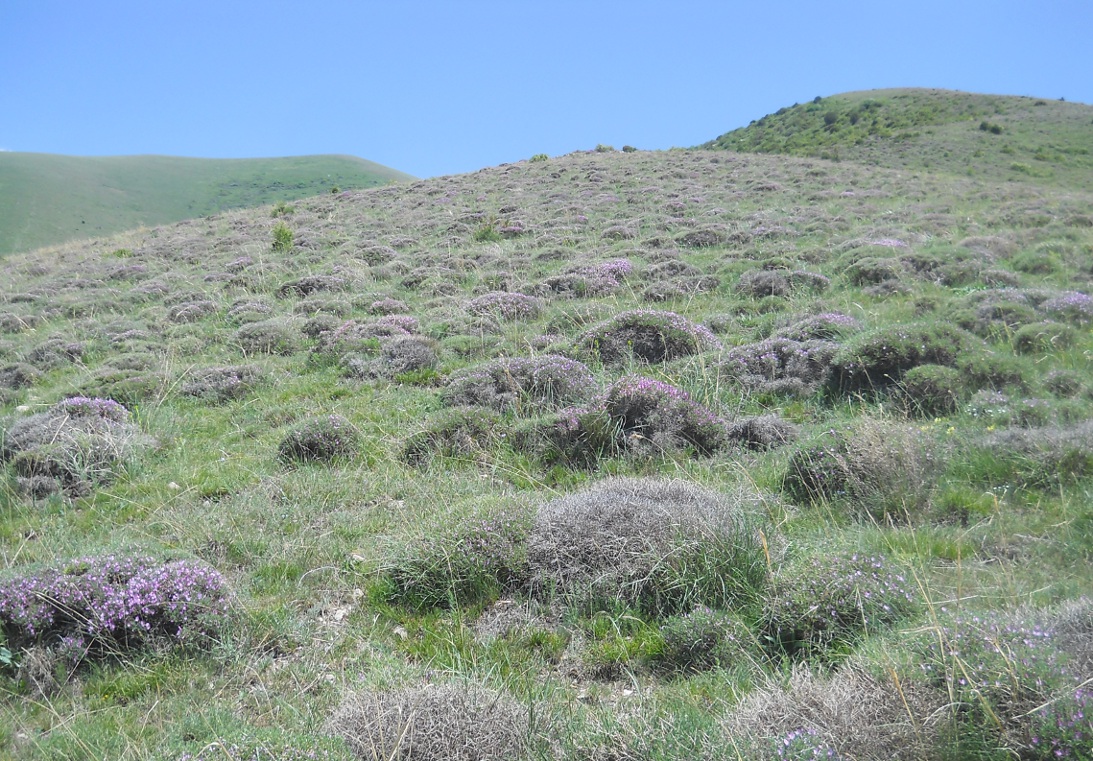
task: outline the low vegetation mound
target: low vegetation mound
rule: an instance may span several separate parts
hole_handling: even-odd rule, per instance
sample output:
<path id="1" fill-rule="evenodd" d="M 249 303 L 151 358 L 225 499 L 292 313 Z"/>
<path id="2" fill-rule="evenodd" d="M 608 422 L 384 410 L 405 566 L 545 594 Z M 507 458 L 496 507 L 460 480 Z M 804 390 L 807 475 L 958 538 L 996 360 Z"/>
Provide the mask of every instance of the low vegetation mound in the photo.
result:
<path id="1" fill-rule="evenodd" d="M 478 684 L 454 682 L 388 690 L 364 690 L 347 695 L 329 721 L 331 731 L 344 738 L 357 758 L 368 761 L 376 759 L 418 761 L 484 761 L 488 759 L 521 759 L 528 751 L 532 725 L 528 708 L 510 696 Z"/>
<path id="2" fill-rule="evenodd" d="M 0 587 L 0 628 L 11 648 L 46 648 L 71 664 L 92 661 L 165 642 L 175 645 L 202 644 L 218 631 L 228 614 L 229 591 L 222 575 L 203 563 L 189 560 L 164 560 L 148 556 L 109 555 L 80 558 L 57 566 L 9 572 Z"/>
<path id="3" fill-rule="evenodd" d="M 16 485 L 23 492 L 39 498 L 60 490 L 71 496 L 87 494 L 95 487 L 110 483 L 120 473 L 121 469 L 154 443 L 132 420 L 128 409 L 114 400 L 84 397 L 71 397 L 56 404 L 47 411 L 17 420 L 5 431 L 0 456 L 12 463 L 16 476 Z"/>
<path id="4" fill-rule="evenodd" d="M 721 347 L 720 342 L 706 327 L 696 324 L 673 312 L 646 310 L 633 310 L 621 313 L 585 331 L 578 340 L 577 345 L 608 364 L 617 364 L 633 359 L 651 363 L 660 363 Z"/>
<path id="5" fill-rule="evenodd" d="M 766 584 L 767 568 L 760 531 L 761 496 L 742 488 L 734 493 L 717 492 L 682 482 L 654 479 L 612 478 L 600 482 L 588 489 L 547 502 L 537 512 L 527 545 L 532 589 L 538 596 L 560 595 L 563 599 L 593 601 L 597 604 L 620 602 L 657 613 L 679 613 L 699 604 L 725 608 L 752 602 Z"/>

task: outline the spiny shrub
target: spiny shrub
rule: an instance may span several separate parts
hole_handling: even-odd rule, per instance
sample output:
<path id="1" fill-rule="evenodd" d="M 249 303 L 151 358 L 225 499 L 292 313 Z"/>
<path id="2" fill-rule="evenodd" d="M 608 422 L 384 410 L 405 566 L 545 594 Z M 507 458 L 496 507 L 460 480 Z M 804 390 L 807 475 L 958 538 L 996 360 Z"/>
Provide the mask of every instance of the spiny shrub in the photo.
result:
<path id="1" fill-rule="evenodd" d="M 24 363 L 13 363 L 0 368 L 0 388 L 14 390 L 26 388 L 35 385 L 41 378 L 43 373 L 31 365 Z"/>
<path id="2" fill-rule="evenodd" d="M 726 608 L 754 601 L 767 580 L 767 566 L 757 512 L 763 497 L 740 486 L 734 493 L 720 493 L 682 482 L 648 479 L 610 478 L 580 492 L 549 501 L 538 509 L 528 542 L 528 559 L 532 592 L 540 596 L 558 595 L 580 606 L 624 603 L 657 615 L 678 613 L 699 605 Z"/>
<path id="3" fill-rule="evenodd" d="M 410 376 L 421 379 L 429 379 L 436 375 L 432 372 L 439 362 L 434 341 L 420 336 L 410 335 L 379 339 L 379 356 L 374 358 L 356 353 L 344 353 L 339 360 L 339 365 L 349 377 L 364 379 L 397 379 Z"/>
<path id="4" fill-rule="evenodd" d="M 542 312 L 543 304 L 541 299 L 518 292 L 490 292 L 469 301 L 466 307 L 467 312 L 473 315 L 487 315 L 506 320 L 515 320 L 536 319 Z"/>
<path id="5" fill-rule="evenodd" d="M 578 348 L 588 351 L 608 364 L 625 362 L 631 358 L 651 363 L 660 363 L 709 350 L 718 349 L 721 345 L 717 338 L 704 326 L 696 324 L 673 312 L 645 310 L 634 310 L 621 313 L 585 331 L 577 340 Z"/>
<path id="6" fill-rule="evenodd" d="M 297 351 L 302 334 L 296 324 L 279 318 L 274 318 L 245 324 L 236 331 L 235 340 L 246 355 L 267 354 L 288 355 Z"/>
<path id="7" fill-rule="evenodd" d="M 318 747 L 319 742 L 329 745 L 337 741 L 330 739 L 308 738 L 302 742 L 267 741 L 248 738 L 237 742 L 216 741 L 206 745 L 195 753 L 185 752 L 174 761 L 337 761 L 346 758 L 343 750 Z"/>
<path id="8" fill-rule="evenodd" d="M 436 456 L 473 460 L 495 445 L 504 435 L 501 418 L 497 414 L 479 407 L 455 407 L 438 413 L 426 421 L 425 428 L 409 437 L 402 451 L 403 460 L 412 465 L 427 465 Z"/>
<path id="9" fill-rule="evenodd" d="M 944 611 L 935 624 L 912 641 L 911 648 L 928 683 L 952 696 L 952 707 L 960 724 L 999 734 L 998 746 L 1020 747 L 1023 757 L 1037 758 L 1082 757 L 1088 749 L 1093 723 L 1084 713 L 1093 701 L 1081 682 L 1082 675 L 1071 671 L 1065 652 L 1056 645 L 1052 629 L 1041 620 L 1024 620 L 1018 615 L 995 612 L 949 614 Z"/>
<path id="10" fill-rule="evenodd" d="M 201 562 L 185 560 L 165 560 L 144 556 L 106 556 L 80 558 L 54 568 L 39 568 L 7 574 L 0 586 L 0 628 L 12 648 L 46 647 L 73 664 L 165 641 L 174 644 L 199 644 L 215 633 L 228 614 L 228 588 L 221 575 Z"/>
<path id="11" fill-rule="evenodd" d="M 731 665 L 742 660 L 755 661 L 759 659 L 757 638 L 740 619 L 731 614 L 704 606 L 698 606 L 687 613 L 667 618 L 658 628 L 663 642 L 661 647 L 652 657 L 653 664 L 660 669 L 690 673 Z"/>
<path id="12" fill-rule="evenodd" d="M 345 278 L 333 275 L 311 275 L 295 279 L 285 283 L 278 289 L 278 296 L 306 296 L 322 291 L 338 292 L 348 290 L 349 284 Z"/>
<path id="13" fill-rule="evenodd" d="M 349 420 L 337 413 L 310 418 L 291 429 L 279 445 L 278 452 L 280 459 L 285 462 L 327 462 L 350 458 L 357 450 L 360 440 L 360 433 Z"/>
<path id="14" fill-rule="evenodd" d="M 772 296 L 780 297 L 789 295 L 792 289 L 791 283 L 783 273 L 776 271 L 758 270 L 742 274 L 734 287 L 736 294 L 757 298 Z"/>
<path id="15" fill-rule="evenodd" d="M 897 390 L 897 397 L 904 405 L 909 415 L 930 418 L 954 414 L 959 408 L 965 388 L 965 384 L 960 373 L 955 369 L 939 365 L 927 364 L 912 368 L 903 375 Z"/>
<path id="16" fill-rule="evenodd" d="M 845 665 L 835 673 L 822 676 L 801 664 L 794 664 L 786 684 L 769 679 L 759 684 L 732 709 L 724 723 L 725 732 L 750 751 L 744 758 L 827 759 L 913 760 L 937 757 L 939 731 L 944 712 L 939 710 L 947 701 L 947 697 L 912 681 L 878 677 L 857 665 Z"/>
<path id="17" fill-rule="evenodd" d="M 847 428 L 828 430 L 817 439 L 794 452 L 788 462 L 783 488 L 789 498 L 801 504 L 837 501 L 857 517 L 878 520 L 903 520 L 915 516 L 928 506 L 930 493 L 936 476 L 936 464 L 932 453 L 921 441 L 916 429 L 870 418 L 864 418 Z"/>
<path id="18" fill-rule="evenodd" d="M 128 409 L 114 400 L 83 397 L 73 397 L 59 402 L 47 411 L 18 420 L 6 432 L 0 452 L 0 456 L 12 462 L 17 476 L 17 485 L 22 491 L 40 496 L 62 489 L 71 496 L 87 494 L 94 486 L 110 483 L 121 468 L 154 442 L 131 423 Z"/>
<path id="19" fill-rule="evenodd" d="M 917 592 L 913 581 L 885 557 L 878 555 L 850 554 L 827 554 L 817 557 L 805 557 L 778 570 L 766 600 L 763 617 L 763 628 L 775 649 L 791 657 L 823 657 L 852 645 L 864 634 L 887 627 L 917 610 Z"/>
<path id="20" fill-rule="evenodd" d="M 813 394 L 827 379 L 832 361 L 839 347 L 832 341 L 820 340 L 797 341 L 792 339 L 775 337 L 758 342 L 734 347 L 723 353 L 715 365 L 719 376 L 754 391 L 802 396 Z"/>
<path id="21" fill-rule="evenodd" d="M 952 366 L 961 355 L 981 349 L 980 342 L 964 330 L 942 323 L 919 323 L 888 326 L 851 337 L 835 355 L 829 380 L 830 389 L 840 393 L 866 393 L 882 389 L 899 382 L 905 372 L 917 366 L 927 364 Z"/>
<path id="22" fill-rule="evenodd" d="M 698 453 L 711 454 L 724 446 L 727 440 L 725 422 L 691 398 L 688 393 L 666 382 L 639 376 L 627 376 L 614 383 L 607 392 L 604 407 L 609 416 L 618 421 L 620 432 L 634 449 L 652 448 L 657 452 L 669 452 L 692 446 Z"/>
<path id="23" fill-rule="evenodd" d="M 760 451 L 769 450 L 795 442 L 799 436 L 799 428 L 792 423 L 772 414 L 743 419 L 730 425 L 726 433 L 728 441 L 739 444 L 749 449 Z"/>
<path id="24" fill-rule="evenodd" d="M 363 761 L 482 761 L 500 759 L 519 759 L 525 757 L 532 734 L 532 722 L 528 709 L 509 695 L 468 682 L 416 686 L 393 690 L 364 690 L 347 695 L 329 721 L 330 730 L 345 739 L 355 756 Z"/>
<path id="25" fill-rule="evenodd" d="M 264 377 L 259 367 L 252 365 L 234 365 L 210 367 L 195 371 L 191 377 L 181 385 L 180 390 L 182 394 L 211 402 L 222 402 L 244 398 L 256 388 Z"/>
<path id="26" fill-rule="evenodd" d="M 215 302 L 210 300 L 199 300 L 197 301 L 189 301 L 174 305 L 168 310 L 168 317 L 172 322 L 179 323 L 188 323 L 197 321 L 217 311 L 219 305 Z"/>
<path id="27" fill-rule="evenodd" d="M 523 587 L 527 580 L 526 544 L 533 512 L 524 505 L 502 505 L 480 508 L 471 515 L 452 524 L 449 519 L 427 531 L 424 536 L 398 551 L 386 574 L 389 601 L 417 608 L 472 604 L 492 601 L 504 593 L 511 593 Z"/>
<path id="28" fill-rule="evenodd" d="M 579 402 L 589 397 L 595 390 L 595 381 L 589 369 L 581 362 L 557 355 L 545 355 L 540 357 L 498 359 L 456 373 L 451 376 L 443 394 L 444 402 L 451 406 L 482 406 L 497 410 L 536 408 L 544 406 L 555 408 Z"/>

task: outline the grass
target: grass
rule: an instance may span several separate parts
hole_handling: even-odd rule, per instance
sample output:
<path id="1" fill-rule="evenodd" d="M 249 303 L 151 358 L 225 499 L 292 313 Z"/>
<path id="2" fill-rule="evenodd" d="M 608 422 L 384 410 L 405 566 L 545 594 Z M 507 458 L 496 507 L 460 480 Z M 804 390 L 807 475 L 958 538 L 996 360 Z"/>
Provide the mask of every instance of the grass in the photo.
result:
<path id="1" fill-rule="evenodd" d="M 410 178 L 405 174 L 356 157 L 330 155 L 261 159 L 204 159 L 158 156 L 80 157 L 12 152 L 0 155 L 0 256 L 63 243 L 70 240 L 96 238 L 140 227 L 151 227 L 235 209 L 282 202 L 274 211 L 286 209 L 285 202 L 326 192 L 365 188 Z"/>
<path id="2" fill-rule="evenodd" d="M 1093 109 L 1088 105 L 1053 99 L 978 94 L 944 90 L 905 88 L 844 93 L 785 108 L 704 144 L 704 148 L 808 156 L 885 167 L 978 177 L 996 181 L 1029 183 L 1086 190 L 1093 190 Z"/>
<path id="3" fill-rule="evenodd" d="M 923 636 L 967 637 L 947 616 L 983 615 L 1050 629 L 1068 611 L 1056 661 L 1089 679 L 1093 474 L 1088 456 L 1093 252 L 1089 189 L 950 172 L 906 171 L 852 161 L 701 150 L 652 153 L 601 150 L 515 164 L 465 175 L 309 198 L 7 256 L 0 311 L 0 443 L 13 428 L 20 445 L 0 463 L 0 584 L 79 558 L 116 552 L 199 561 L 219 572 L 232 594 L 222 629 L 203 647 L 158 646 L 104 654 L 77 668 L 56 670 L 55 641 L 30 641 L 0 614 L 0 757 L 163 759 L 300 757 L 313 748 L 341 760 L 399 746 L 398 706 L 428 705 L 434 728 L 454 704 L 497 696 L 508 740 L 528 758 L 758 759 L 828 746 L 858 758 L 977 758 L 1040 753 L 1028 731 L 1080 705 L 1060 671 L 1047 674 L 1055 713 L 1027 722 L 1004 700 L 962 714 L 926 675 Z M 15 459 L 53 450 L 18 424 L 77 396 L 114 396 L 149 444 L 81 492 L 28 490 Z M 562 526 L 574 541 L 554 541 L 535 518 L 562 505 L 588 506 Z M 745 547 L 703 527 L 727 525 L 717 506 L 727 500 L 744 511 Z M 894 614 L 862 600 L 897 577 L 911 599 Z M 680 500 L 622 500 L 610 490 L 609 475 Z M 856 580 L 857 558 L 883 558 L 872 586 Z M 349 723 L 330 721 L 355 695 L 362 708 Z M 985 117 L 1004 138 L 1018 132 L 1002 113 Z M 687 435 L 698 424 L 718 433 L 715 448 Z M 561 590 L 548 569 L 565 569 L 576 586 Z M 437 748 L 461 738 L 423 729 Z M 824 488 L 797 489 L 794 467 L 810 479 Z M 565 555 L 578 540 L 591 563 Z"/>

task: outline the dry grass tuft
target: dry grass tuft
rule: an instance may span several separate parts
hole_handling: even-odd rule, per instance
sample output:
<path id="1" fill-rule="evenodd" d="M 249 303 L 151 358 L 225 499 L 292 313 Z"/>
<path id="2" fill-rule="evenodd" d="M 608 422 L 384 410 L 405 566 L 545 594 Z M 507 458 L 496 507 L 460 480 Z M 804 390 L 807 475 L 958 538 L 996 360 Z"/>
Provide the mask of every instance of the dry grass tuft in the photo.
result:
<path id="1" fill-rule="evenodd" d="M 527 756 L 531 722 L 528 708 L 504 693 L 469 683 L 436 684 L 385 691 L 366 690 L 348 695 L 329 721 L 330 730 L 344 738 L 357 758 L 367 761 L 513 761 Z"/>

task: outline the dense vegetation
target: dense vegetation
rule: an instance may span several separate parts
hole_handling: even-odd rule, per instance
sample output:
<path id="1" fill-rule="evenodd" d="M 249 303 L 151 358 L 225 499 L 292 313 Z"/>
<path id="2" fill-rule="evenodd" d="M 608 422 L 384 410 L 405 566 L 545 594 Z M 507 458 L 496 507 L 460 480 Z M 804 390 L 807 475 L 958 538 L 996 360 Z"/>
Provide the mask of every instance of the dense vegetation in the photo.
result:
<path id="1" fill-rule="evenodd" d="M 654 153 L 599 150 L 210 217 L 7 258 L 9 279 L 0 295 L 0 458 L 0 745 L 17 758 L 248 759 L 460 759 L 1089 758 L 1093 590 L 1093 195 L 1084 189 L 892 170 L 843 161 L 697 150 Z"/>
<path id="2" fill-rule="evenodd" d="M 203 159 L 161 156 L 82 157 L 0 151 L 0 255 L 60 244 L 70 240 L 97 238 L 135 228 L 169 223 L 229 210 L 290 201 L 340 189 L 362 189 L 411 178 L 405 174 L 359 158 L 347 156 L 312 156 L 260 159 Z"/>

